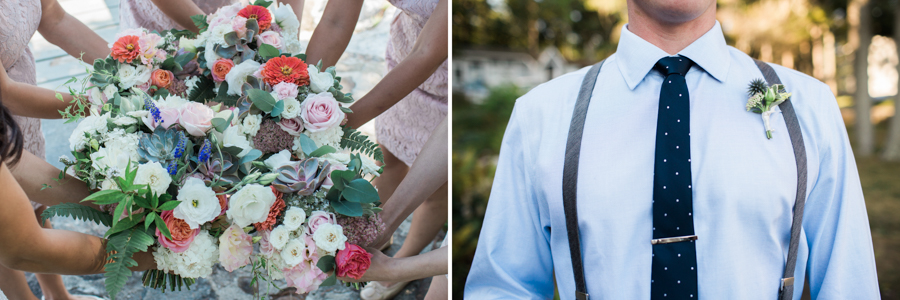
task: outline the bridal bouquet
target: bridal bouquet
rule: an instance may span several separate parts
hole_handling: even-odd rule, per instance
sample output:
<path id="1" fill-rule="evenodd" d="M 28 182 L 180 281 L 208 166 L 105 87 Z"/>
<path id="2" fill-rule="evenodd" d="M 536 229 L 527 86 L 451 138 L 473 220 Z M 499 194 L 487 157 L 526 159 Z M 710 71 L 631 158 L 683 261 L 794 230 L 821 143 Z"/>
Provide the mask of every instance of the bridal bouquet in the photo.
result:
<path id="1" fill-rule="evenodd" d="M 80 120 L 69 140 L 73 158 L 61 158 L 66 170 L 98 191 L 83 200 L 99 205 L 101 210 L 76 204 L 64 204 L 47 208 L 44 218 L 60 215 L 95 221 L 111 227 L 106 233 L 109 258 L 105 267 L 107 292 L 114 298 L 138 263 L 132 257 L 136 252 L 152 251 L 158 269 L 143 273 L 143 285 L 165 290 L 191 286 L 197 278 L 209 276 L 217 263 L 230 272 L 242 267 L 251 267 L 255 282 L 283 279 L 302 294 L 336 282 L 335 275 L 360 278 L 368 267 L 371 256 L 360 247 L 374 241 L 384 228 L 378 214 L 379 195 L 369 181 L 382 172 L 373 160 L 383 160 L 382 153 L 364 134 L 341 125 L 350 110 L 340 104 L 353 102 L 352 96 L 341 92 L 340 78 L 333 69 L 307 63 L 298 40 L 299 23 L 289 5 L 278 6 L 261 0 L 249 6 L 237 4 L 221 8 L 213 15 L 191 17 L 201 30 L 199 35 L 186 31 L 171 30 L 158 33 L 136 28 L 119 33 L 108 58 L 95 61 L 90 76 L 82 81 L 81 90 L 69 90 L 75 97 L 73 108 L 61 113 L 72 122 Z"/>

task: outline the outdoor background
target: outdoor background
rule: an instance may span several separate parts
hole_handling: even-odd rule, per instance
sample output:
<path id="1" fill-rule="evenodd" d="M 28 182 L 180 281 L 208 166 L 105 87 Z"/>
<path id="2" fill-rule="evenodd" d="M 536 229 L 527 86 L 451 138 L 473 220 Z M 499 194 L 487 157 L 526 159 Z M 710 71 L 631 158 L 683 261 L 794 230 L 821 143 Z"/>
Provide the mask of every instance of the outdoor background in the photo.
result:
<path id="1" fill-rule="evenodd" d="M 625 1 L 587 0 L 453 0 L 453 138 L 453 293 L 461 298 L 464 285 L 477 244 L 485 209 L 489 196 L 501 140 L 515 100 L 531 88 L 552 78 L 599 61 L 615 51 L 621 27 L 628 22 Z M 863 0 L 719 0 L 717 18 L 722 25 L 728 44 L 756 58 L 790 67 L 815 77 L 828 84 L 838 97 L 857 160 L 871 226 L 880 285 L 883 299 L 900 299 L 900 192 L 900 118 L 893 118 L 898 84 L 898 66 L 897 43 L 900 37 L 900 0 L 867 1 Z"/>
<path id="2" fill-rule="evenodd" d="M 357 100 L 380 81 L 386 70 L 384 55 L 389 37 L 390 23 L 399 11 L 386 0 L 365 0 L 352 40 L 336 66 L 346 92 L 352 92 Z M 144 288 L 140 282 L 141 273 L 136 272 L 119 294 L 119 299 L 158 299 L 181 300 L 210 299 L 252 299 L 253 288 L 249 271 L 246 267 L 229 273 L 220 266 L 216 266 L 210 278 L 202 278 L 188 291 L 162 293 L 161 291 Z M 35 34 L 29 45 L 36 59 L 37 82 L 39 86 L 64 91 L 60 86 L 73 76 L 83 78 L 87 66 L 50 43 L 39 34 Z M 119 0 L 57 0 L 65 10 L 97 33 L 111 43 L 119 29 Z M 76 125 L 75 123 L 64 124 L 65 120 L 42 120 L 43 131 L 46 141 L 46 160 L 61 169 L 58 159 L 61 155 L 70 155 L 68 139 Z M 342 285 L 321 288 L 317 291 L 306 295 L 298 295 L 286 290 L 279 293 L 279 289 L 262 287 L 261 294 L 271 294 L 267 299 L 279 300 L 300 299 L 359 299 L 359 291 Z M 63 276 L 63 280 L 71 294 L 85 294 L 106 297 L 103 274 L 79 276 Z M 321 19 L 327 0 L 306 0 L 300 38 L 305 47 L 316 25 Z M 109 228 L 92 223 L 65 217 L 53 217 L 52 222 L 55 228 L 76 231 L 101 236 Z M 423 299 L 431 282 L 431 277 L 411 282 L 395 299 Z M 398 250 L 409 230 L 410 216 L 394 234 L 394 245 L 385 253 L 392 254 Z M 43 295 L 33 274 L 27 273 L 32 292 L 39 298 Z M 374 124 L 370 122 L 359 129 L 376 140 Z M 285 281 L 278 281 L 278 287 L 286 287 Z M 438 246 L 444 235 L 440 235 L 437 239 Z"/>

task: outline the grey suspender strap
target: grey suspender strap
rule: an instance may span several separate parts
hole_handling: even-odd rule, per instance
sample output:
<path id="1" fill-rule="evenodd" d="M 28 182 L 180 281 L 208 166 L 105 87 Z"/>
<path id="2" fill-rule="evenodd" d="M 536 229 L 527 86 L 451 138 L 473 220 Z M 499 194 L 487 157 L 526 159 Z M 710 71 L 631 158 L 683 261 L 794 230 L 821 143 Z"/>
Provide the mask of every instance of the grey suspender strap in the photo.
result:
<path id="1" fill-rule="evenodd" d="M 806 196 L 807 174 L 807 160 L 804 142 L 798 120 L 790 99 L 779 105 L 786 123 L 789 136 L 792 144 L 797 170 L 797 187 L 794 207 L 788 256 L 784 269 L 780 290 L 779 300 L 788 300 L 793 299 L 793 293 L 794 273 L 797 261 L 797 257 L 804 207 Z M 766 63 L 758 60 L 754 61 L 764 76 L 769 85 L 782 83 L 772 67 Z"/>
<path id="2" fill-rule="evenodd" d="M 589 296 L 586 289 L 578 228 L 577 207 L 577 178 L 579 161 L 584 125 L 591 96 L 603 61 L 593 66 L 585 76 L 576 102 L 571 121 L 567 140 L 563 173 L 563 201 L 569 247 L 575 282 L 575 298 L 579 300 L 588 300 Z M 793 298 L 794 271 L 796 266 L 797 255 L 806 193 L 807 175 L 807 162 L 805 148 L 797 116 L 789 99 L 779 105 L 785 120 L 794 153 L 797 170 L 797 188 L 793 216 L 788 256 L 780 286 L 779 295 L 779 300 L 788 300 Z M 754 60 L 769 84 L 781 84 L 780 80 L 774 70 L 765 62 Z"/>
<path id="3" fill-rule="evenodd" d="M 577 98 L 571 121 L 567 140 L 563 173 L 563 201 L 569 245 L 575 281 L 576 291 L 575 300 L 588 300 L 584 275 L 578 227 L 578 223 L 576 199 L 577 195 L 578 164 L 581 148 L 581 143 L 586 116 L 592 93 L 603 61 L 590 68 L 585 76 Z"/>

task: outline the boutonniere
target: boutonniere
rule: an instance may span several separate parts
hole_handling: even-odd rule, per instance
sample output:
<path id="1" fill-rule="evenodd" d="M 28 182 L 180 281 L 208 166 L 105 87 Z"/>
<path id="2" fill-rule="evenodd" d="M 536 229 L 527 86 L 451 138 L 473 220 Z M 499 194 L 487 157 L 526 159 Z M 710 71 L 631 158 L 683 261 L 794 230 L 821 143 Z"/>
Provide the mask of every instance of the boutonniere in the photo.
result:
<path id="1" fill-rule="evenodd" d="M 766 138 L 772 139 L 772 131 L 770 124 L 770 116 L 775 112 L 775 108 L 789 98 L 792 94 L 785 91 L 785 87 L 781 84 L 776 84 L 769 87 L 763 79 L 755 79 L 750 84 L 748 90 L 749 98 L 746 107 L 747 111 L 761 114 L 766 132 Z"/>

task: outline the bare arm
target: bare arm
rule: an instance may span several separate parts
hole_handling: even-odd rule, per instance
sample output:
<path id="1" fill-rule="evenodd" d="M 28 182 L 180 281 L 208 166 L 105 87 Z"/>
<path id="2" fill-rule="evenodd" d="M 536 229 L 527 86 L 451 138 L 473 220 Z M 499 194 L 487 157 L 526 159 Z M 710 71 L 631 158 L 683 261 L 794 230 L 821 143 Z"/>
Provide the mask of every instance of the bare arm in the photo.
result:
<path id="1" fill-rule="evenodd" d="M 110 52 L 107 42 L 81 22 L 63 10 L 57 0 L 42 0 L 42 15 L 38 30 L 50 43 L 58 46 L 74 57 L 81 59 L 89 64 L 93 63 L 95 59 L 105 58 Z M 82 58 L 81 52 L 85 53 Z"/>
<path id="2" fill-rule="evenodd" d="M 448 274 L 448 247 L 441 247 L 441 248 L 421 254 L 409 257 L 399 258 L 392 258 L 375 249 L 370 248 L 366 250 L 373 254 L 370 267 L 362 277 L 358 280 L 351 278 L 340 277 L 339 279 L 346 282 L 386 281 L 395 282 L 399 282 L 415 280 L 439 275 Z"/>
<path id="3" fill-rule="evenodd" d="M 369 245 L 383 245 L 404 220 L 428 197 L 448 181 L 448 155 L 447 151 L 448 141 L 448 123 L 446 117 L 435 129 L 412 165 L 407 175 L 399 185 L 391 197 L 384 206 L 381 216 L 386 228 L 381 236 Z"/>
<path id="4" fill-rule="evenodd" d="M 58 111 L 67 109 L 71 105 L 72 95 L 62 94 L 64 101 L 61 101 L 55 97 L 56 91 L 27 84 L 16 82 L 9 77 L 0 61 L 0 99 L 3 99 L 3 105 L 7 107 L 11 113 L 21 116 L 46 119 L 59 119 L 61 116 Z"/>
<path id="5" fill-rule="evenodd" d="M 49 206 L 65 203 L 78 203 L 83 199 L 90 195 L 91 191 L 85 183 L 67 174 L 63 180 L 55 181 L 58 177 L 60 170 L 38 157 L 27 151 L 23 151 L 22 156 L 19 163 L 9 169 L 23 191 L 30 200 Z M 100 207 L 92 203 L 86 202 L 82 204 L 98 209 Z M 52 187 L 41 190 L 44 184 L 48 184 Z"/>
<path id="6" fill-rule="evenodd" d="M 0 262 L 8 268 L 37 273 L 49 273 L 75 275 L 102 273 L 107 256 L 106 251 L 106 240 L 86 234 L 62 230 L 42 229 L 35 218 L 26 194 L 19 186 L 5 163 L 0 163 L 0 185 L 5 190 L 0 195 L 0 226 L 0 240 L 5 241 L 0 249 Z M 140 264 L 131 270 L 146 270 L 156 266 L 150 253 L 136 253 L 134 259 Z"/>
<path id="7" fill-rule="evenodd" d="M 352 128 L 357 128 L 384 112 L 398 102 L 426 80 L 448 59 L 448 7 L 447 0 L 441 0 L 438 4 L 422 31 L 419 35 L 410 54 L 386 75 L 373 89 L 351 106 L 354 113 L 348 115 L 348 125 Z M 310 45 L 314 45 L 311 41 Z"/>
<path id="8" fill-rule="evenodd" d="M 328 2 L 322 17 L 321 22 L 317 25 L 309 42 L 309 47 L 306 52 L 307 56 L 307 62 L 311 64 L 316 64 L 321 60 L 325 68 L 335 65 L 338 60 L 348 45 L 357 22 L 363 4 L 363 0 L 333 0 Z"/>
<path id="9" fill-rule="evenodd" d="M 199 29 L 194 24 L 191 16 L 200 14 L 201 15 L 206 15 L 193 1 L 187 0 L 152 0 L 153 3 L 165 14 L 179 25 L 192 32 L 199 33 Z"/>

